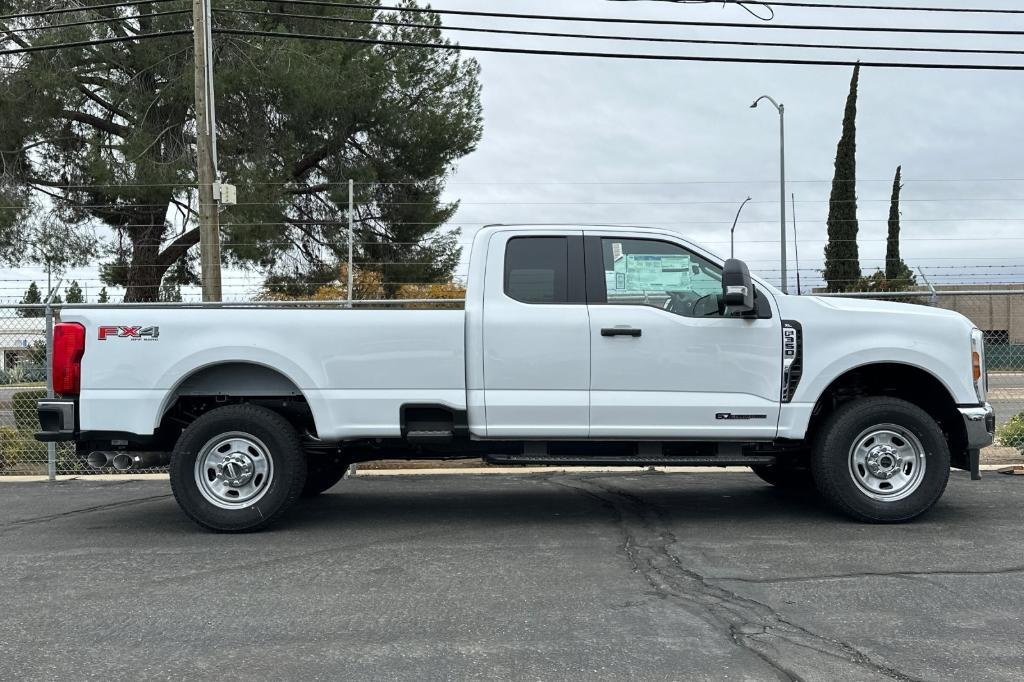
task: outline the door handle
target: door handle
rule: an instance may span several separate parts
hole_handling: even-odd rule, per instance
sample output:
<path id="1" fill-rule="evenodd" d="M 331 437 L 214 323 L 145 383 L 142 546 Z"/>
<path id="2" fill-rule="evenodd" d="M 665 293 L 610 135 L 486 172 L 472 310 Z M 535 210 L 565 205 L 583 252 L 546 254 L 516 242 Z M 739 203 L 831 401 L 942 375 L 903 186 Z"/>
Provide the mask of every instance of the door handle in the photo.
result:
<path id="1" fill-rule="evenodd" d="M 603 337 L 624 336 L 637 337 L 641 337 L 642 333 L 642 329 L 627 327 L 614 327 L 610 328 L 601 328 L 601 334 Z"/>

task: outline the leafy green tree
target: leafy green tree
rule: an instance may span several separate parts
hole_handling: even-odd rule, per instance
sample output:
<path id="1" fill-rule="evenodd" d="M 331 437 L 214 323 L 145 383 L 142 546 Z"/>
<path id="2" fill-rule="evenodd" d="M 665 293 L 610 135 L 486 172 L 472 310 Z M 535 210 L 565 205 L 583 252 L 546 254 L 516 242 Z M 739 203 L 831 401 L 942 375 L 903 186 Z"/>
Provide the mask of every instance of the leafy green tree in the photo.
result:
<path id="1" fill-rule="evenodd" d="M 856 122 L 858 87 L 860 67 L 859 62 L 854 68 L 845 109 L 842 132 L 837 148 L 827 224 L 828 241 L 825 247 L 825 265 L 823 274 L 828 290 L 833 292 L 848 291 L 856 286 L 861 276 L 857 241 L 858 229 L 856 189 Z"/>
<path id="2" fill-rule="evenodd" d="M 100 289 L 98 294 L 97 303 L 109 303 L 109 298 L 108 293 L 105 286 Z"/>
<path id="3" fill-rule="evenodd" d="M 82 290 L 76 280 L 73 280 L 65 292 L 65 301 L 70 304 L 75 303 L 84 303 L 84 298 Z"/>
<path id="4" fill-rule="evenodd" d="M 336 273 L 339 259 L 347 252 L 347 179 L 356 180 L 356 259 L 362 269 L 377 269 L 390 293 L 404 282 L 447 281 L 460 258 L 456 234 L 439 230 L 457 208 L 440 200 L 447 178 L 457 160 L 474 149 L 482 129 L 477 63 L 456 51 L 216 33 L 214 66 L 221 178 L 238 185 L 238 204 L 221 213 L 225 262 L 257 269 L 282 286 L 300 285 L 327 272 Z M 80 20 L 107 18 L 114 21 L 0 35 L 5 48 L 122 37 L 122 42 L 0 57 L 0 160 L 6 172 L 0 187 L 2 205 L 18 207 L 0 215 L 0 258 L 6 255 L 4 243 L 24 218 L 51 209 L 64 225 L 80 228 L 99 226 L 110 233 L 110 258 L 100 272 L 106 284 L 125 287 L 125 301 L 157 300 L 163 285 L 196 283 L 196 246 L 192 37 L 187 35 L 141 40 L 134 35 L 190 28 L 190 16 L 162 14 L 175 9 L 190 10 L 191 3 L 180 0 L 157 4 L 108 7 L 74 15 Z M 412 0 L 393 11 L 381 11 L 367 0 L 365 8 L 339 10 L 325 6 L 269 5 L 260 10 L 240 0 L 223 0 L 214 19 L 218 27 L 243 31 L 324 33 L 328 15 L 367 21 L 396 19 L 413 27 L 331 21 L 330 33 L 346 37 L 422 43 L 445 43 L 437 16 L 406 11 Z M 0 14 L 22 14 L 51 7 L 51 0 L 0 0 Z M 52 26 L 52 17 L 40 16 L 8 21 L 7 29 Z M 84 0 L 84 5 L 111 4 L 105 0 Z"/>
<path id="5" fill-rule="evenodd" d="M 19 303 L 26 304 L 38 304 L 42 303 L 42 297 L 36 282 L 32 281 Z M 40 317 L 44 316 L 44 310 L 32 308 L 30 309 L 18 309 L 19 315 L 23 317 Z"/>
<path id="6" fill-rule="evenodd" d="M 180 285 L 169 283 L 164 283 L 161 287 L 159 297 L 159 301 L 164 302 L 179 302 L 183 301 L 181 292 Z"/>
<path id="7" fill-rule="evenodd" d="M 900 200 L 902 171 L 901 166 L 898 166 L 894 177 L 889 214 L 885 268 L 885 277 L 892 285 L 901 284 L 906 288 L 916 284 L 916 279 L 911 270 L 902 259 L 900 253 Z"/>

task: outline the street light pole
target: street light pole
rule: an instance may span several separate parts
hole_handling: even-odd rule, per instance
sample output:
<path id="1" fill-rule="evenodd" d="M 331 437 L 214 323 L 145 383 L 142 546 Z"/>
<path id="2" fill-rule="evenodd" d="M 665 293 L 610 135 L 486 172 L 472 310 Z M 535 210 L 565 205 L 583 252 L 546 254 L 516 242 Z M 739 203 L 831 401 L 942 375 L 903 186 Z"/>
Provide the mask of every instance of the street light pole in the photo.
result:
<path id="1" fill-rule="evenodd" d="M 788 293 L 786 235 L 785 168 L 785 142 L 784 105 L 775 101 L 771 96 L 763 95 L 753 102 L 750 108 L 756 108 L 761 100 L 767 99 L 777 110 L 779 115 L 780 137 L 780 222 L 781 232 L 780 236 L 781 258 L 781 286 L 783 293 Z"/>
<path id="2" fill-rule="evenodd" d="M 734 234 L 740 214 L 747 202 L 751 201 L 751 197 L 748 196 L 739 206 L 730 231 L 730 258 L 734 258 Z"/>
<path id="3" fill-rule="evenodd" d="M 800 270 L 798 250 L 797 222 L 795 212 L 795 193 L 791 194 L 792 208 L 793 238 L 793 243 L 795 258 L 796 274 L 797 296 L 802 295 L 801 287 Z"/>

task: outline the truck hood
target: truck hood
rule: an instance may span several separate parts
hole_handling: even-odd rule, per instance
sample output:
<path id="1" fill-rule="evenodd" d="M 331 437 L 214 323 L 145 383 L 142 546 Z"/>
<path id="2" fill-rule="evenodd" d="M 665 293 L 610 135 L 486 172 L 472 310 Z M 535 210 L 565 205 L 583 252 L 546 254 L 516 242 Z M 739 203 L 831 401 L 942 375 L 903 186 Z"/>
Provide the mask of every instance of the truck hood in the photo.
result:
<path id="1" fill-rule="evenodd" d="M 959 319 L 971 324 L 967 318 L 956 312 L 925 305 L 859 298 L 823 297 L 810 296 L 801 298 L 812 301 L 818 305 L 834 310 L 855 313 L 881 314 L 885 315 L 894 314 L 906 316 L 954 319 Z M 785 304 L 793 297 L 780 297 L 780 304 L 785 310 Z"/>

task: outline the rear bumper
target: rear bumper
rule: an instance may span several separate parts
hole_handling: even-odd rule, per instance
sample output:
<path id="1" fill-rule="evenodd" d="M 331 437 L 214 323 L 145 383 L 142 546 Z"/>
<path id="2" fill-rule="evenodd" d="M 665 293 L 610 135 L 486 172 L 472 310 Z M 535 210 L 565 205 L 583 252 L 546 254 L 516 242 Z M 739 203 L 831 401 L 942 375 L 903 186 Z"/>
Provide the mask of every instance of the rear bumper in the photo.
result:
<path id="1" fill-rule="evenodd" d="M 986 403 L 980 406 L 964 407 L 958 408 L 964 421 L 968 450 L 978 450 L 993 444 L 995 429 L 995 418 L 994 411 L 990 404 Z"/>
<path id="2" fill-rule="evenodd" d="M 37 401 L 37 409 L 41 430 L 34 435 L 36 439 L 43 442 L 58 442 L 75 440 L 77 436 L 77 406 L 76 401 L 69 399 L 48 399 Z"/>

